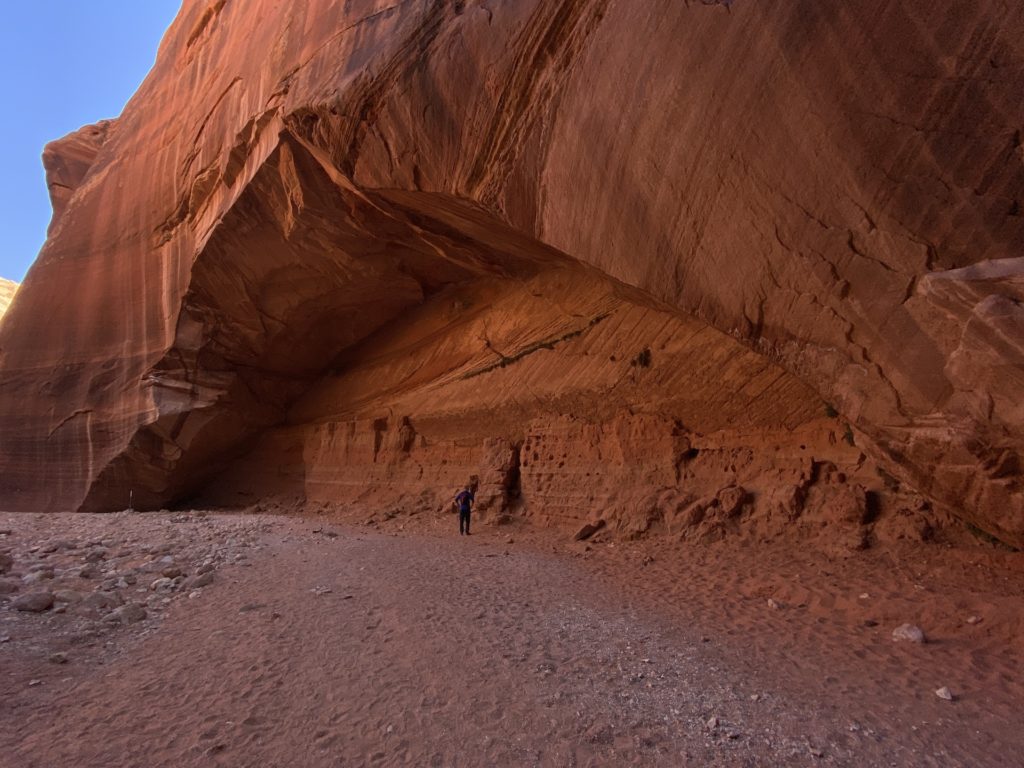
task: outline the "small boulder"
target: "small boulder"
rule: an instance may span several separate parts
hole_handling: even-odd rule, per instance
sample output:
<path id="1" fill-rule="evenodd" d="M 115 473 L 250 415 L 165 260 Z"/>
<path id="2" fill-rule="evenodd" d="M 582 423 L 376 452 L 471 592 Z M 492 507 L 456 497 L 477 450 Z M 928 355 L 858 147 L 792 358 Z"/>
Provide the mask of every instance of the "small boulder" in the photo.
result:
<path id="1" fill-rule="evenodd" d="M 893 630 L 891 638 L 895 641 L 908 642 L 922 644 L 926 642 L 925 634 L 921 628 L 911 624 L 905 623 Z"/>
<path id="2" fill-rule="evenodd" d="M 600 519 L 595 522 L 586 524 L 581 527 L 574 536 L 574 541 L 581 541 L 586 540 L 605 527 L 606 523 L 604 519 Z"/>
<path id="3" fill-rule="evenodd" d="M 108 553 L 105 548 L 100 547 L 92 550 L 85 556 L 85 561 L 88 563 L 98 563 L 106 559 Z"/>
<path id="4" fill-rule="evenodd" d="M 54 595 L 49 592 L 33 592 L 18 597 L 13 601 L 12 606 L 15 610 L 21 611 L 38 613 L 43 612 L 51 608 L 54 603 Z"/>
<path id="5" fill-rule="evenodd" d="M 212 583 L 214 576 L 213 571 L 208 571 L 194 577 L 186 582 L 186 588 L 192 590 L 206 586 Z"/>
<path id="6" fill-rule="evenodd" d="M 100 611 L 113 609 L 119 607 L 125 602 L 118 592 L 108 592 L 96 591 L 86 597 L 81 601 L 81 605 L 84 609 Z"/>
<path id="7" fill-rule="evenodd" d="M 111 612 L 104 617 L 104 620 L 111 623 L 119 623 L 124 625 L 133 624 L 143 620 L 147 618 L 147 613 L 145 608 L 139 603 L 128 603 Z"/>
<path id="8" fill-rule="evenodd" d="M 40 569 L 27 574 L 22 577 L 22 582 L 26 585 L 31 585 L 54 579 L 55 573 L 52 569 Z"/>

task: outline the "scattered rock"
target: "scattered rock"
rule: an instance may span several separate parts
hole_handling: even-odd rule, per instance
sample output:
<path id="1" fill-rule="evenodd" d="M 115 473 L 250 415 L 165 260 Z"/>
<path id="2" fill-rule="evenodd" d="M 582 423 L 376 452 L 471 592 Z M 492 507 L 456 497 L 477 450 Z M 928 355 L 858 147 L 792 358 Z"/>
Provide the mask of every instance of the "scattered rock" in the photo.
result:
<path id="1" fill-rule="evenodd" d="M 13 557 L 8 553 L 4 552 L 0 554 L 0 574 L 8 572 L 13 566 Z"/>
<path id="2" fill-rule="evenodd" d="M 311 589 L 310 591 L 314 594 L 318 596 L 324 595 L 332 593 L 332 589 L 328 587 L 324 586 L 318 586 Z"/>
<path id="3" fill-rule="evenodd" d="M 22 577 L 22 582 L 26 585 L 38 584 L 44 581 L 52 580 L 54 577 L 54 571 L 51 569 L 47 569 L 43 570 L 38 570 L 27 574 Z"/>
<path id="4" fill-rule="evenodd" d="M 604 519 L 600 519 L 595 522 L 586 524 L 581 527 L 574 536 L 574 541 L 581 541 L 586 540 L 605 527 L 606 523 Z"/>
<path id="5" fill-rule="evenodd" d="M 114 609 L 120 606 L 125 602 L 118 592 L 104 592 L 98 591 L 92 593 L 84 598 L 81 602 L 81 606 L 86 609 L 101 611 Z"/>
<path id="6" fill-rule="evenodd" d="M 0 578 L 0 595 L 12 594 L 19 591 L 22 583 L 19 580 L 11 578 Z"/>
<path id="7" fill-rule="evenodd" d="M 163 577 L 153 581 L 149 588 L 153 591 L 166 592 L 172 590 L 174 586 L 173 580 L 171 578 Z"/>
<path id="8" fill-rule="evenodd" d="M 186 587 L 189 589 L 195 589 L 207 586 L 212 583 L 214 576 L 212 570 L 199 574 L 186 582 Z"/>
<path id="9" fill-rule="evenodd" d="M 42 684 L 42 680 L 38 679 L 31 679 L 28 683 L 29 688 L 30 687 L 34 687 L 38 686 Z"/>
<path id="10" fill-rule="evenodd" d="M 113 611 L 103 618 L 106 622 L 119 623 L 127 625 L 136 623 L 147 618 L 147 613 L 145 608 L 139 603 L 127 603 Z"/>
<path id="11" fill-rule="evenodd" d="M 967 619 L 967 623 L 971 625 L 977 625 L 983 621 L 982 617 L 976 615 L 972 615 Z"/>
<path id="12" fill-rule="evenodd" d="M 51 654 L 48 660 L 52 663 L 57 664 L 64 664 L 68 663 L 68 657 L 66 653 L 62 652 L 56 652 Z"/>
<path id="13" fill-rule="evenodd" d="M 85 562 L 94 564 L 106 559 L 108 554 L 106 549 L 102 548 L 97 548 L 90 551 L 85 557 Z"/>
<path id="14" fill-rule="evenodd" d="M 905 623 L 893 630 L 891 638 L 895 641 L 901 641 L 921 644 L 926 642 L 925 634 L 921 628 L 911 624 Z"/>
<path id="15" fill-rule="evenodd" d="M 49 542 L 41 547 L 40 551 L 47 554 L 54 553 L 60 551 L 77 548 L 77 543 L 72 541 L 64 540 L 55 540 L 57 541 Z"/>
<path id="16" fill-rule="evenodd" d="M 161 576 L 172 579 L 182 575 L 182 571 L 180 567 L 174 566 L 167 566 L 161 572 Z"/>
<path id="17" fill-rule="evenodd" d="M 21 596 L 15 599 L 12 605 L 14 609 L 19 611 L 40 613 L 49 609 L 54 605 L 54 595 L 49 592 L 33 592 Z"/>
<path id="18" fill-rule="evenodd" d="M 783 606 L 772 598 L 767 598 L 767 605 L 770 609 L 777 610 L 781 609 Z"/>
<path id="19" fill-rule="evenodd" d="M 707 729 L 712 731 L 718 728 L 719 720 L 716 716 L 712 716 L 706 721 L 705 725 Z"/>
<path id="20" fill-rule="evenodd" d="M 954 701 L 954 696 L 948 687 L 943 686 L 935 691 L 935 695 L 941 699 L 948 701 Z"/>

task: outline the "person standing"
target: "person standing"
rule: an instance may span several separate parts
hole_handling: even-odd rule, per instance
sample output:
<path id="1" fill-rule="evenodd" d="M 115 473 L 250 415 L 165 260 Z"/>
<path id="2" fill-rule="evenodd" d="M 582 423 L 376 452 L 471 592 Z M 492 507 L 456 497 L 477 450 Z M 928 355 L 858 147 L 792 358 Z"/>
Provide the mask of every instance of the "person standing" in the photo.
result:
<path id="1" fill-rule="evenodd" d="M 459 520 L 459 529 L 460 535 L 470 535 L 470 517 L 472 505 L 475 501 L 475 494 L 471 487 L 468 485 L 455 496 L 454 503 L 458 508 Z"/>

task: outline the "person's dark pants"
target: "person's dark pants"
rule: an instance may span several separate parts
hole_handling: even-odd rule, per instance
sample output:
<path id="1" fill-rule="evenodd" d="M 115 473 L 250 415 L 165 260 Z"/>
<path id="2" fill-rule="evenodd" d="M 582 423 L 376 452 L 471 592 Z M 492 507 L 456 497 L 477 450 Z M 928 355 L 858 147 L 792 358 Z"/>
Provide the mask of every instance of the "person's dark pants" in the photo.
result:
<path id="1" fill-rule="evenodd" d="M 470 532 L 470 509 L 460 509 L 459 514 L 459 529 L 460 535 L 464 534 L 468 535 Z"/>

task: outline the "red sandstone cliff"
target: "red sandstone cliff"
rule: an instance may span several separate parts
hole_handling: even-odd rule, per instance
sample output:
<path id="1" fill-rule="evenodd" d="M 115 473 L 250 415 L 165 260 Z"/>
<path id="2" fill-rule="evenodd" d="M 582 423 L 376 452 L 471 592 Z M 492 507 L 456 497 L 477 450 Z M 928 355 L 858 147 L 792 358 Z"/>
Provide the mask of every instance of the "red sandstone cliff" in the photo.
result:
<path id="1" fill-rule="evenodd" d="M 729 488 L 743 486 L 743 505 L 798 515 L 837 466 L 856 510 L 894 485 L 892 477 L 1007 541 L 1023 544 L 1024 375 L 1024 148 L 1024 10 L 999 3 L 856 2 L 848 4 L 594 0 L 275 2 L 187 2 L 163 41 L 155 67 L 120 118 L 50 145 L 45 156 L 55 213 L 51 234 L 0 334 L 0 505 L 11 510 L 124 507 L 130 487 L 141 505 L 159 506 L 201 491 L 220 496 L 288 488 L 308 498 L 361 499 L 392 486 L 402 499 L 474 473 L 540 516 L 580 518 L 622 502 L 624 526 L 731 506 Z"/>

